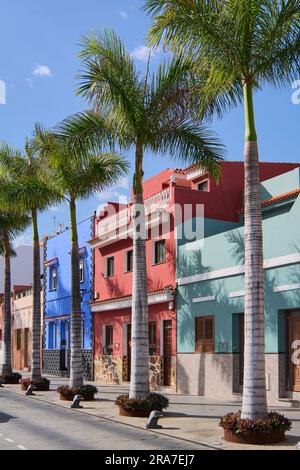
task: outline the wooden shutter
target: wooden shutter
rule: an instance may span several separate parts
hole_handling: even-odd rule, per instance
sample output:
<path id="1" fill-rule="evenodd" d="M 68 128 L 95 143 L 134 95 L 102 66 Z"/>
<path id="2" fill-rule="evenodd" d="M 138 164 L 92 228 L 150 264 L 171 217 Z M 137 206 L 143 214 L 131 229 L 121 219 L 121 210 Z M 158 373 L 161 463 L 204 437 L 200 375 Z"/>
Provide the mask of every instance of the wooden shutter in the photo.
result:
<path id="1" fill-rule="evenodd" d="M 195 352 L 214 352 L 214 317 L 210 316 L 211 317 L 199 317 L 195 319 Z"/>

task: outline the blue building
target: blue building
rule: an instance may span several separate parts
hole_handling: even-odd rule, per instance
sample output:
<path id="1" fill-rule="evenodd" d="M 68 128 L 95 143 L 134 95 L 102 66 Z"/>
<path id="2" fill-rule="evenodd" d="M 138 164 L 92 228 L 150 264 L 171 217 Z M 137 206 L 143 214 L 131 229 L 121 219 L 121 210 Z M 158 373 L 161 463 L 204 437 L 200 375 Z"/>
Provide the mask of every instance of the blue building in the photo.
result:
<path id="1" fill-rule="evenodd" d="M 44 254 L 44 339 L 43 362 L 43 372 L 50 375 L 69 376 L 71 334 L 70 330 L 71 298 L 71 252 L 70 229 L 66 230 L 54 236 L 46 238 Z M 78 237 L 80 253 L 80 265 L 82 325 L 82 335 L 83 369 L 85 378 L 92 379 L 92 330 L 92 320 L 90 308 L 90 302 L 93 297 L 93 256 L 88 241 L 93 238 L 94 226 L 94 217 L 93 216 L 78 224 Z"/>

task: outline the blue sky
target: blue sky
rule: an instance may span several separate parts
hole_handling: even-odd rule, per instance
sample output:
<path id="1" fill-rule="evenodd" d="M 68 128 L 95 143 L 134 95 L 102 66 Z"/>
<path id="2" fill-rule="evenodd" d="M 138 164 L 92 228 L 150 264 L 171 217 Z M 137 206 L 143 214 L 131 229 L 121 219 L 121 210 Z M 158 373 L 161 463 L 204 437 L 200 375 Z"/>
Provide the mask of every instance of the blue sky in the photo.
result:
<path id="1" fill-rule="evenodd" d="M 36 121 L 48 126 L 52 126 L 68 115 L 86 108 L 86 104 L 79 98 L 75 96 L 76 76 L 80 68 L 77 56 L 79 50 L 78 43 L 81 35 L 92 29 L 111 28 L 118 32 L 124 40 L 129 51 L 134 53 L 137 65 L 141 70 L 145 70 L 144 53 L 144 39 L 149 20 L 140 9 L 143 0 L 84 0 L 53 0 L 49 1 L 31 0 L 2 0 L 0 20 L 0 79 L 6 83 L 6 105 L 0 104 L 0 138 L 15 146 L 22 147 L 25 137 L 30 135 Z M 299 161 L 298 139 L 299 131 L 300 105 L 292 104 L 291 96 L 293 91 L 292 87 L 282 90 L 267 87 L 255 97 L 257 128 L 259 137 L 261 161 Z M 213 122 L 211 126 L 219 135 L 227 147 L 229 160 L 242 160 L 244 124 L 242 108 L 237 108 L 227 114 L 222 121 Z M 128 194 L 132 172 L 130 172 L 128 180 L 123 180 L 119 187 L 80 203 L 78 209 L 78 220 L 83 219 L 92 213 L 98 205 L 109 199 Z M 69 225 L 69 218 L 67 208 L 62 207 L 49 210 L 40 216 L 40 231 L 42 236 L 54 231 L 54 222 Z M 179 161 L 175 163 L 165 156 L 152 158 L 148 154 L 145 161 L 145 177 L 151 176 L 161 169 L 180 165 Z M 16 244 L 30 244 L 30 230 Z M 162 52 L 153 57 L 153 66 L 157 65 L 162 58 Z M 133 154 L 127 154 L 128 159 L 133 162 Z"/>

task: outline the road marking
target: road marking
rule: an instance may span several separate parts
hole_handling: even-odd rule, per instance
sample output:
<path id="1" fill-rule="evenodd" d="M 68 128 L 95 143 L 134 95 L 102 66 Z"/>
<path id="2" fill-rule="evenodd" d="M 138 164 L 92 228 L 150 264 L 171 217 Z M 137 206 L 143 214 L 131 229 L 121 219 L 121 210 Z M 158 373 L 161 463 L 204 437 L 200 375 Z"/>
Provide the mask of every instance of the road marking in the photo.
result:
<path id="1" fill-rule="evenodd" d="M 18 445 L 17 447 L 22 450 L 27 450 L 27 448 L 21 445 Z"/>
<path id="2" fill-rule="evenodd" d="M 8 438 L 4 439 L 8 442 L 13 443 L 14 441 L 12 439 Z"/>

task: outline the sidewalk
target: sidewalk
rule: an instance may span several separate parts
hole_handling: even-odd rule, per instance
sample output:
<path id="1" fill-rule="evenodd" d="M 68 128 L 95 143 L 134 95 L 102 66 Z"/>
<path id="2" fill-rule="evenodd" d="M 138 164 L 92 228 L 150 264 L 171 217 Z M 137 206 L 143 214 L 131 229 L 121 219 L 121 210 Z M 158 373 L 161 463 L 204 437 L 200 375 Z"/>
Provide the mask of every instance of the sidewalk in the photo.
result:
<path id="1" fill-rule="evenodd" d="M 296 445 L 300 440 L 300 409 L 282 407 L 275 410 L 282 412 L 293 421 L 293 426 L 291 431 L 287 433 L 287 439 L 284 443 L 270 446 L 252 446 L 227 443 L 223 439 L 223 431 L 218 425 L 221 416 L 230 411 L 238 410 L 242 407 L 240 402 L 231 402 L 211 401 L 199 396 L 171 394 L 166 393 L 170 401 L 170 406 L 164 413 L 164 417 L 159 420 L 164 429 L 149 432 L 159 433 L 193 443 L 207 445 L 209 449 L 238 450 L 294 450 Z M 115 398 L 120 394 L 128 391 L 127 387 L 99 385 L 91 382 L 98 387 L 99 391 L 94 402 L 81 402 L 82 408 L 73 412 L 86 413 L 101 418 L 124 424 L 126 426 L 130 426 L 145 429 L 147 418 L 129 418 L 118 415 L 118 409 L 114 403 Z M 25 399 L 39 400 L 56 406 L 70 408 L 70 402 L 59 401 L 56 389 L 59 385 L 68 384 L 68 379 L 53 377 L 48 377 L 51 381 L 51 390 L 47 392 L 36 392 L 36 396 Z M 24 395 L 19 385 L 6 385 L 5 388 L 13 393 Z"/>

